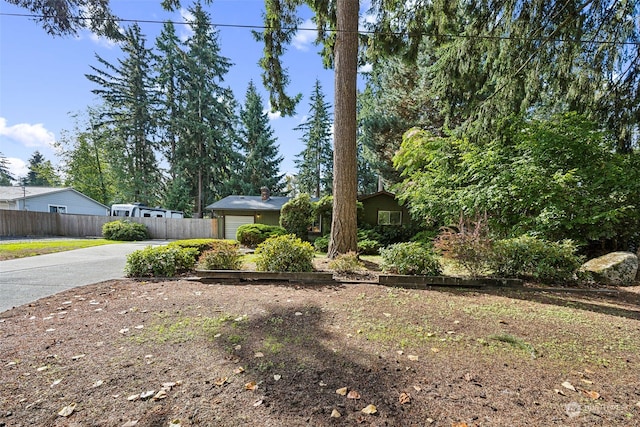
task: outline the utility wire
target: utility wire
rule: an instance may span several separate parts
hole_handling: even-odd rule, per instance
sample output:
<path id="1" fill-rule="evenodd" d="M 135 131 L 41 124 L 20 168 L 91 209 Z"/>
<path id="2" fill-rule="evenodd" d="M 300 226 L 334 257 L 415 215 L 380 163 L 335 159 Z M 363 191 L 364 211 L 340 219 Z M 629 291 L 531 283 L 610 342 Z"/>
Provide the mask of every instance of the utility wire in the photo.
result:
<path id="1" fill-rule="evenodd" d="M 510 40 L 527 41 L 569 43 L 592 44 L 612 45 L 611 44 L 626 46 L 640 46 L 640 41 L 615 41 L 601 40 L 567 39 L 548 37 L 517 37 L 511 36 L 477 35 L 453 34 L 439 34 L 438 37 L 445 37 L 453 39 L 474 39 L 497 40 Z M 161 24 L 172 23 L 176 25 L 189 25 L 193 22 L 185 21 L 155 20 L 141 19 L 113 18 L 74 17 L 69 20 L 95 20 L 100 19 L 105 21 L 110 20 L 122 23 L 132 23 Z M 218 28 L 233 28 L 259 30 L 266 30 L 272 28 L 267 26 L 246 24 L 229 24 L 211 23 L 212 26 Z M 0 12 L 0 16 L 15 17 L 22 17 L 40 19 L 46 19 L 55 18 L 55 15 L 48 15 L 9 13 Z M 399 31 L 395 32 L 386 32 L 380 33 L 373 30 L 357 30 L 360 35 L 371 35 L 376 34 L 400 36 L 408 36 L 408 33 Z M 293 27 L 283 27 L 282 30 L 293 31 L 318 31 L 317 28 Z M 423 31 L 420 35 L 428 37 L 434 37 L 434 35 Z M 340 32 L 343 30 L 332 29 L 331 32 Z"/>

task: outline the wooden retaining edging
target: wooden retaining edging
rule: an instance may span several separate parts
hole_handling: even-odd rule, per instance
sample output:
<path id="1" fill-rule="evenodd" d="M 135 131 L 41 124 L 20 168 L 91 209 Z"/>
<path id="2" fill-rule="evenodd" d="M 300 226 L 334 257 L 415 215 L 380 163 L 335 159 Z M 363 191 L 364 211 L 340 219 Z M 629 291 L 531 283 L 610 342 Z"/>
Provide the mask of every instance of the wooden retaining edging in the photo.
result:
<path id="1" fill-rule="evenodd" d="M 196 270 L 196 275 L 201 279 L 208 281 L 255 281 L 259 280 L 299 282 L 308 283 L 335 283 L 333 277 L 333 273 L 323 272 L 264 272 L 236 270 Z"/>
<path id="2" fill-rule="evenodd" d="M 490 286 L 509 287 L 519 287 L 523 285 L 523 281 L 519 279 L 495 278 L 467 278 L 443 276 L 425 276 L 403 275 L 380 275 L 378 283 L 382 285 L 416 289 L 421 289 L 432 286 L 447 287 L 486 287 Z"/>

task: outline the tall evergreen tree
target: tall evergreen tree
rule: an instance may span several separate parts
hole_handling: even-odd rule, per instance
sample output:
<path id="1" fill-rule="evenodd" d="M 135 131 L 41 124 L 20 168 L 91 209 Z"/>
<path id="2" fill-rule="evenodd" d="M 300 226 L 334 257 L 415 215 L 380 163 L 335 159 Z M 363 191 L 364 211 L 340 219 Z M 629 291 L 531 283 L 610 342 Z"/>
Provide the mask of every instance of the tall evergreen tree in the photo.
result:
<path id="1" fill-rule="evenodd" d="M 125 41 L 120 46 L 125 56 L 115 66 L 97 55 L 95 56 L 103 69 L 93 66 L 91 68 L 95 74 L 86 74 L 88 79 L 101 87 L 92 91 L 104 100 L 105 106 L 99 125 L 105 127 L 111 134 L 108 147 L 109 161 L 117 176 L 120 201 L 131 202 L 136 201 L 152 205 L 158 202 L 161 190 L 162 180 L 156 156 L 157 143 L 156 136 L 157 131 L 154 110 L 157 102 L 152 73 L 152 57 L 150 49 L 145 47 L 146 38 L 142 35 L 138 24 L 133 25 L 125 31 Z"/>
<path id="2" fill-rule="evenodd" d="M 59 186 L 61 182 L 60 178 L 56 172 L 50 160 L 46 160 L 42 154 L 38 151 L 35 151 L 29 161 L 29 170 L 26 177 L 21 180 L 21 185 L 26 186 L 37 186 L 52 187 Z"/>
<path id="3" fill-rule="evenodd" d="M 281 193 L 283 188 L 283 176 L 280 172 L 279 168 L 283 158 L 279 153 L 273 129 L 270 127 L 268 115 L 264 110 L 263 101 L 252 81 L 250 81 L 246 94 L 244 106 L 240 110 L 239 144 L 244 156 L 240 178 L 243 190 L 241 194 L 254 195 L 260 195 L 260 187 L 267 187 L 275 194 Z"/>
<path id="4" fill-rule="evenodd" d="M 320 82 L 316 80 L 311 98 L 309 113 L 305 122 L 294 128 L 303 132 L 302 140 L 305 144 L 305 148 L 297 157 L 295 163 L 298 168 L 298 174 L 297 179 L 300 190 L 318 197 L 332 194 L 333 172 L 333 152 L 332 145 L 330 104 L 325 101 Z"/>
<path id="5" fill-rule="evenodd" d="M 8 161 L 4 154 L 0 152 L 0 186 L 9 186 L 15 179 L 11 173 L 8 167 Z"/>
<path id="6" fill-rule="evenodd" d="M 193 33 L 185 42 L 186 53 L 183 66 L 179 70 L 178 79 L 180 83 L 178 102 L 181 109 L 178 127 L 174 165 L 176 179 L 180 179 L 189 190 L 192 197 L 194 217 L 201 217 L 206 204 L 229 194 L 229 184 L 233 179 L 232 165 L 237 163 L 237 154 L 233 151 L 236 123 L 235 110 L 236 104 L 230 89 L 222 86 L 222 82 L 231 65 L 228 59 L 221 56 L 217 32 L 213 27 L 209 16 L 199 3 L 189 9 L 194 18 L 190 25 Z"/>

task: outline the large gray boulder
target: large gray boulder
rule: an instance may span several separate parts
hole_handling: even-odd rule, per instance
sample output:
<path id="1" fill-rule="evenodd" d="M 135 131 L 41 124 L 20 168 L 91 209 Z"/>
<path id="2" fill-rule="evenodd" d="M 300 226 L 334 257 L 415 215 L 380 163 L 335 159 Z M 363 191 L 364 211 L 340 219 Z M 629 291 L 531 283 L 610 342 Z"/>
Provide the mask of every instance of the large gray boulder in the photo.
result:
<path id="1" fill-rule="evenodd" d="M 604 284 L 618 286 L 633 285 L 635 281 L 638 270 L 638 257 L 634 254 L 630 252 L 613 252 L 590 260 L 581 266 L 580 270 L 591 273 L 595 281 Z"/>

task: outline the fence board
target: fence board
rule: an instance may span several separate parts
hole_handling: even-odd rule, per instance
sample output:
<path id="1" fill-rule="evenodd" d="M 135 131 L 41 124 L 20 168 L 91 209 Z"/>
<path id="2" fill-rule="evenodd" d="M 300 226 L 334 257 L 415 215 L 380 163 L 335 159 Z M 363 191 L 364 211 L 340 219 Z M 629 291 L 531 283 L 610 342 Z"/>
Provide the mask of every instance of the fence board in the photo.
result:
<path id="1" fill-rule="evenodd" d="M 15 236 L 32 236 L 36 237 L 51 236 L 80 237 L 93 237 L 102 235 L 102 226 L 106 223 L 114 220 L 117 218 L 106 216 L 80 215 L 38 212 L 7 210 L 0 210 L 0 236 L 4 237 Z M 187 219 L 165 218 L 128 218 L 132 221 L 145 224 L 152 239 L 218 238 L 215 219 Z"/>

